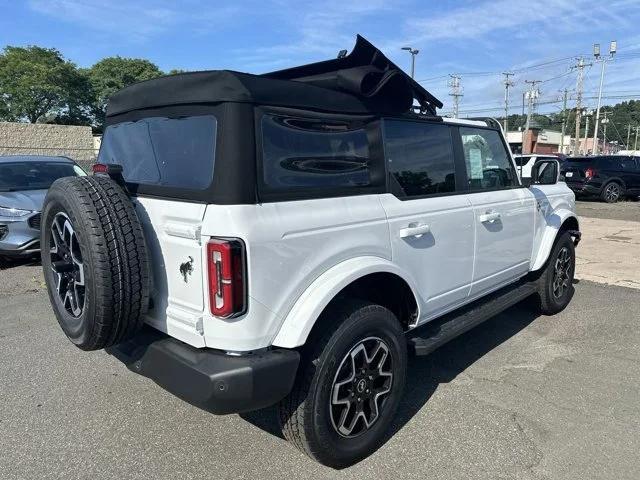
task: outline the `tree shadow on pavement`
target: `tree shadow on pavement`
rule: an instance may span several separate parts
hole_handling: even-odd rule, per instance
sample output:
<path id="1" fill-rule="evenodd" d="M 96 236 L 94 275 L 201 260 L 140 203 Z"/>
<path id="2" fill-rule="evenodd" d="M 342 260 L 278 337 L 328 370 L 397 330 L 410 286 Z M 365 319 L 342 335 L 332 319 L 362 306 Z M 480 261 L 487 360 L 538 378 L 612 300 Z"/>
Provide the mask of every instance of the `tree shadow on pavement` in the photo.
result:
<path id="1" fill-rule="evenodd" d="M 387 440 L 400 431 L 427 402 L 441 383 L 449 383 L 479 359 L 518 333 L 532 323 L 540 315 L 527 307 L 525 300 L 441 347 L 430 355 L 422 357 L 411 356 L 409 359 L 405 392 L 391 427 Z M 272 435 L 283 438 L 279 428 L 277 407 L 273 406 L 259 411 L 244 413 L 240 415 L 244 420 Z"/>

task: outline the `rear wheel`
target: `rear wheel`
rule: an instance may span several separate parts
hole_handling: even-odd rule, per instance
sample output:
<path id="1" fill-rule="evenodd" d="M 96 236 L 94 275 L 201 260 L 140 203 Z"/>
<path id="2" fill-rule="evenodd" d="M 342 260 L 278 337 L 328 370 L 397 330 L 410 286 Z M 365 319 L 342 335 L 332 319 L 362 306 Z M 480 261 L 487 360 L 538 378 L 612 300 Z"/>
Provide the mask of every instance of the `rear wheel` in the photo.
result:
<path id="1" fill-rule="evenodd" d="M 574 292 L 573 282 L 575 270 L 575 249 L 573 241 L 569 232 L 564 231 L 560 235 L 556 241 L 546 265 L 537 280 L 539 305 L 541 312 L 548 315 L 552 315 L 561 311 L 569 304 Z"/>
<path id="2" fill-rule="evenodd" d="M 284 436 L 303 452 L 320 463 L 335 468 L 342 468 L 353 464 L 369 455 L 382 444 L 401 397 L 405 381 L 407 357 L 406 342 L 401 326 L 393 314 L 382 306 L 360 301 L 349 301 L 339 307 L 331 309 L 323 314 L 330 325 L 308 342 L 293 390 L 280 404 L 280 418 Z"/>
<path id="3" fill-rule="evenodd" d="M 623 191 L 621 185 L 615 182 L 608 182 L 603 188 L 601 194 L 601 199 L 608 203 L 614 203 L 618 201 L 621 197 L 623 195 Z"/>

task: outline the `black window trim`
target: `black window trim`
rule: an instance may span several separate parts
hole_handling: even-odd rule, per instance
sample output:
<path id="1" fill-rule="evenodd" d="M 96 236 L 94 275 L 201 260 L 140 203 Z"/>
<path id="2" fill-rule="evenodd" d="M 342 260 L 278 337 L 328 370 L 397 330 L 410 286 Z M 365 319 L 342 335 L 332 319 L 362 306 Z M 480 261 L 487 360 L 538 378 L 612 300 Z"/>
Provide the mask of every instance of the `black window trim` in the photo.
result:
<path id="1" fill-rule="evenodd" d="M 331 198 L 353 196 L 369 195 L 385 193 L 387 189 L 382 142 L 380 131 L 380 117 L 367 115 L 330 114 L 306 110 L 268 106 L 255 106 L 255 134 L 256 182 L 258 203 L 268 203 Z M 340 121 L 354 123 L 361 123 L 367 134 L 369 152 L 371 185 L 355 187 L 311 187 L 273 188 L 264 183 L 264 178 L 261 122 L 265 115 L 287 115 L 312 120 Z"/>

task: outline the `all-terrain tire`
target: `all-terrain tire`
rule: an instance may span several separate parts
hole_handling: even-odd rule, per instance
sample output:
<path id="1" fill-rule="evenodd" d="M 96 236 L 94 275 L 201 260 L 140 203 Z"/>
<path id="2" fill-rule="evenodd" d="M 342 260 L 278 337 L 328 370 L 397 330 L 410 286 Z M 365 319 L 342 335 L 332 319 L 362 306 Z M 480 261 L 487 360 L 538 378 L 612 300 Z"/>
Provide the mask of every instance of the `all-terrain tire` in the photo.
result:
<path id="1" fill-rule="evenodd" d="M 400 324 L 392 312 L 382 306 L 359 300 L 342 300 L 324 312 L 320 329 L 310 336 L 303 350 L 296 381 L 291 392 L 279 405 L 279 418 L 284 437 L 312 459 L 332 468 L 345 468 L 370 455 L 385 441 L 386 435 L 403 393 L 407 364 L 406 340 Z M 356 436 L 348 437 L 341 434 L 336 426 L 337 413 L 331 413 L 331 400 L 338 377 L 344 367 L 348 376 L 349 363 L 343 363 L 359 345 L 371 345 L 381 339 L 388 349 L 390 363 L 386 366 L 392 373 L 392 383 L 375 388 L 376 380 L 359 368 L 360 357 L 354 357 L 354 369 L 360 377 L 354 379 L 353 390 L 346 390 L 342 393 L 355 391 L 363 376 L 372 383 L 363 386 L 361 393 L 371 395 L 388 387 L 390 391 L 387 397 L 380 402 L 379 415 L 368 428 Z M 363 409 L 363 403 L 353 407 Z M 371 394 L 366 388 L 371 385 Z"/>
<path id="2" fill-rule="evenodd" d="M 44 201 L 41 235 L 41 256 L 44 275 L 50 300 L 60 326 L 71 341 L 82 350 L 97 350 L 116 344 L 133 336 L 140 328 L 149 303 L 149 267 L 143 231 L 131 200 L 121 187 L 108 177 L 95 176 L 91 177 L 70 177 L 56 180 L 50 188 Z"/>
<path id="3" fill-rule="evenodd" d="M 568 305 L 574 294 L 573 282 L 575 271 L 575 249 L 572 237 L 568 231 L 560 232 L 546 263 L 539 273 L 535 281 L 537 288 L 537 295 L 533 298 L 535 307 L 542 313 L 546 315 L 553 315 L 563 310 Z"/>

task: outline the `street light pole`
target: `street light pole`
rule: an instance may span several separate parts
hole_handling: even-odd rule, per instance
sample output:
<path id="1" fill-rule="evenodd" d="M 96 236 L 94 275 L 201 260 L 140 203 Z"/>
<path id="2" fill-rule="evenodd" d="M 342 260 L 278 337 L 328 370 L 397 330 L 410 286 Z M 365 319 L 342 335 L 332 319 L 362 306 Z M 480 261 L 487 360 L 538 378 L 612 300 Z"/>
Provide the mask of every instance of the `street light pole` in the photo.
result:
<path id="1" fill-rule="evenodd" d="M 411 55 L 411 76 L 412 80 L 414 78 L 415 70 L 415 58 L 419 51 L 418 49 L 414 49 L 411 47 L 402 47 L 402 50 L 408 51 Z"/>
<path id="2" fill-rule="evenodd" d="M 594 56 L 596 61 L 600 60 L 602 64 L 601 67 L 601 71 L 599 89 L 596 114 L 595 127 L 593 138 L 593 154 L 598 155 L 598 131 L 600 120 L 600 112 L 605 68 L 607 61 L 613 59 L 614 56 L 617 50 L 617 42 L 611 40 L 609 54 L 609 58 L 604 58 L 600 59 L 600 44 L 594 44 Z"/>

